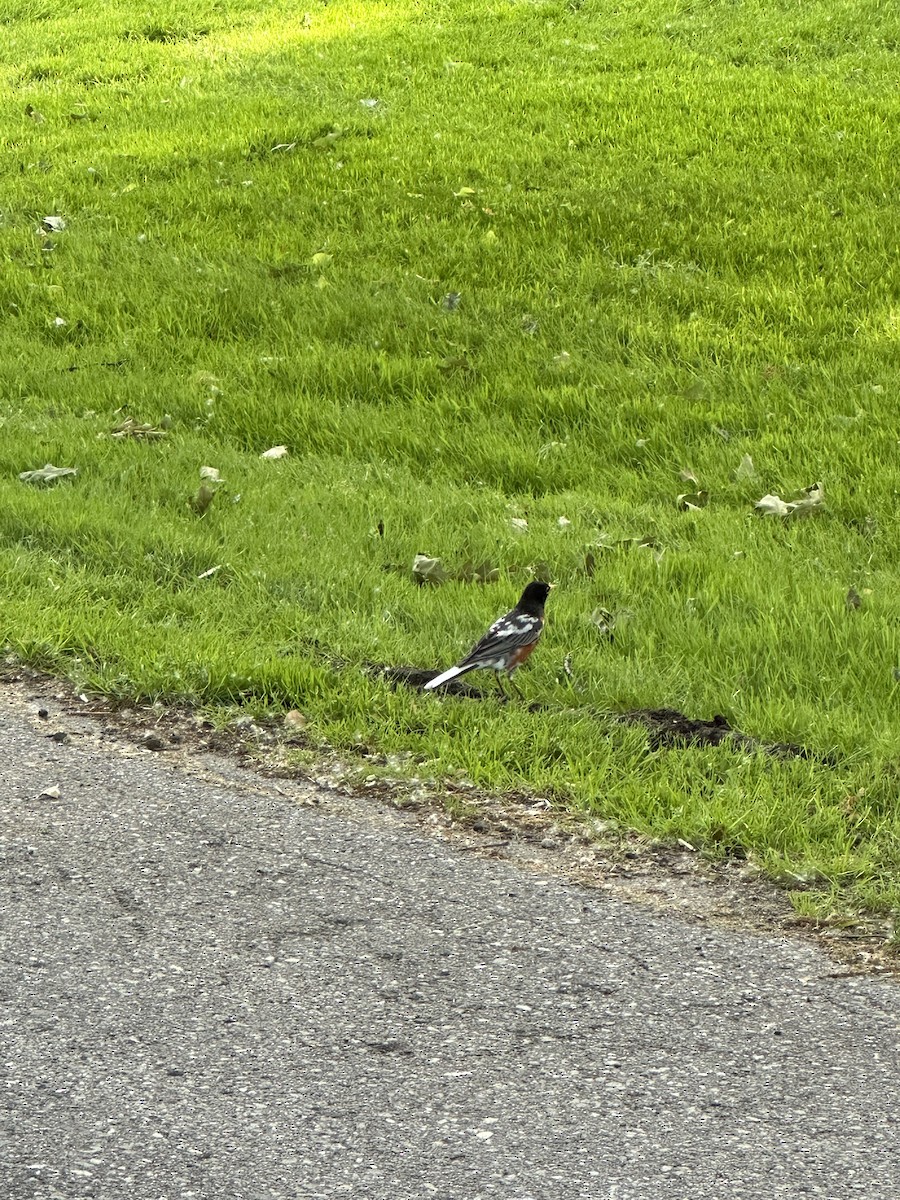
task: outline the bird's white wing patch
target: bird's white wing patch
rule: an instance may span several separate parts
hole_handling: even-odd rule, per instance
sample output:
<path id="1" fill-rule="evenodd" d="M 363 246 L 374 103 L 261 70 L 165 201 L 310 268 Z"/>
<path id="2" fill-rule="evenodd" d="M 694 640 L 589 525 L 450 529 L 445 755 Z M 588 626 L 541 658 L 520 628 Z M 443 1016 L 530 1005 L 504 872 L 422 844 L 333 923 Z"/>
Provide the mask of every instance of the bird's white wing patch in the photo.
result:
<path id="1" fill-rule="evenodd" d="M 541 619 L 526 613 L 509 613 L 494 622 L 482 639 L 459 665 L 463 667 L 484 666 L 491 666 L 495 669 L 506 669 L 510 660 L 510 656 L 517 648 L 531 645 L 539 636 L 542 625 Z"/>
<path id="2" fill-rule="evenodd" d="M 526 614 L 521 614 L 514 617 L 504 616 L 494 623 L 489 630 L 489 634 L 497 638 L 505 638 L 517 636 L 534 628 L 536 624 L 536 619 Z"/>

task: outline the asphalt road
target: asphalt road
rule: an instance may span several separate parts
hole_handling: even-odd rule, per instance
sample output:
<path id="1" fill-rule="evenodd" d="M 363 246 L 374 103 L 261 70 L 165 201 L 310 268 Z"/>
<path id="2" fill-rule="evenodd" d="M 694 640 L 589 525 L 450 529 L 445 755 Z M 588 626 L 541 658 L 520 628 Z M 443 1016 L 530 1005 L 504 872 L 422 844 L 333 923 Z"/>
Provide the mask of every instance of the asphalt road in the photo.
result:
<path id="1" fill-rule="evenodd" d="M 811 946 L 696 926 L 504 863 L 463 855 L 408 827 L 375 804 L 341 812 L 313 806 L 309 789 L 233 771 L 230 779 L 200 778 L 160 754 L 120 751 L 78 736 L 61 745 L 45 735 L 67 728 L 64 716 L 41 722 L 7 689 L 0 688 L 0 1193 L 3 1200 L 97 1197 L 103 1200 L 252 1200 L 325 1197 L 551 1200 L 641 1200 L 815 1197 L 893 1200 L 900 1196 L 898 986 L 888 981 L 833 977 L 838 968 Z"/>

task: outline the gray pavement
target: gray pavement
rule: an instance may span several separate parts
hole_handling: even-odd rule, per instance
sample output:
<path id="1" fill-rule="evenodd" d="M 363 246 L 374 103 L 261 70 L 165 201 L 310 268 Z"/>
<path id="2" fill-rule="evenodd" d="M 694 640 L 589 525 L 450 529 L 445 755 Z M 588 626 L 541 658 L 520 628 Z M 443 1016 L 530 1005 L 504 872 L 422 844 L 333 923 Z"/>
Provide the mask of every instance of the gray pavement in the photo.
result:
<path id="1" fill-rule="evenodd" d="M 831 977 L 836 968 L 813 947 L 696 926 L 510 865 L 460 854 L 372 805 L 331 812 L 303 784 L 273 783 L 236 770 L 203 778 L 163 755 L 47 739 L 66 719 L 42 723 L 0 686 L 0 1197 L 245 1200 L 327 1197 L 543 1200 L 769 1197 L 900 1197 L 898 989 L 891 981 Z"/>

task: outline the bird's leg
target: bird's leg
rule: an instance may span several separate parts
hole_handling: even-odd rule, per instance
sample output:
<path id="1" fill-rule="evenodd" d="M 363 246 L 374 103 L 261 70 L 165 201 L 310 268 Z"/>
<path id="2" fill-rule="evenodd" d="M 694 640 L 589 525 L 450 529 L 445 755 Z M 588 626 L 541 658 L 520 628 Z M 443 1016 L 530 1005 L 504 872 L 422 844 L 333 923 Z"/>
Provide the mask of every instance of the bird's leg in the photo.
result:
<path id="1" fill-rule="evenodd" d="M 510 687 L 520 701 L 524 701 L 524 695 L 515 683 L 511 671 L 507 676 Z"/>
<path id="2" fill-rule="evenodd" d="M 500 693 L 502 702 L 504 703 L 508 703 L 509 697 L 503 685 L 501 677 L 501 672 L 497 671 L 495 675 Z"/>

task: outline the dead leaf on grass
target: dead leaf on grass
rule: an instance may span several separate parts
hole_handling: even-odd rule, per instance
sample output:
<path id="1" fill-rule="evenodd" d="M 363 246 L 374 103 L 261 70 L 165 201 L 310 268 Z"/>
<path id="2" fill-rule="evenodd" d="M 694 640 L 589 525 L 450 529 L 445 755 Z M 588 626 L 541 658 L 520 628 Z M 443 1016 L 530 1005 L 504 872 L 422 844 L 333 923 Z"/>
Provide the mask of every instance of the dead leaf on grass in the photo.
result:
<path id="1" fill-rule="evenodd" d="M 166 424 L 166 418 L 157 426 L 147 423 L 140 422 L 133 418 L 129 417 L 114 427 L 110 434 L 111 437 L 122 440 L 128 438 L 152 440 L 165 437 L 168 429 L 171 424 L 171 418 L 168 418 L 168 424 Z"/>
<path id="2" fill-rule="evenodd" d="M 634 536 L 615 539 L 610 535 L 605 533 L 601 533 L 595 549 L 602 550 L 627 550 L 647 543 L 647 539 Z"/>
<path id="3" fill-rule="evenodd" d="M 701 511 L 706 505 L 708 501 L 708 496 L 706 492 L 698 491 L 699 492 L 681 494 L 677 496 L 676 501 L 680 509 L 688 511 Z"/>
<path id="4" fill-rule="evenodd" d="M 197 492 L 189 501 L 190 508 L 199 516 L 204 516 L 210 507 L 214 499 L 216 492 L 215 487 L 207 483 L 202 483 Z"/>
<path id="5" fill-rule="evenodd" d="M 449 577 L 440 559 L 432 557 L 418 552 L 413 560 L 412 571 L 415 582 L 420 585 L 429 584 L 443 584 Z"/>
<path id="6" fill-rule="evenodd" d="M 787 517 L 790 513 L 790 508 L 780 497 L 774 494 L 767 494 L 755 503 L 755 509 L 762 515 L 772 515 L 782 517 Z"/>
<path id="7" fill-rule="evenodd" d="M 641 539 L 629 539 L 639 549 L 646 549 L 650 550 L 656 565 L 660 566 L 666 551 L 665 547 L 660 545 L 654 537 L 646 537 Z"/>
<path id="8" fill-rule="evenodd" d="M 821 482 L 817 482 L 803 490 L 802 498 L 789 504 L 792 516 L 800 516 L 807 515 L 825 506 L 824 487 Z"/>
<path id="9" fill-rule="evenodd" d="M 500 573 L 499 569 L 487 560 L 476 565 L 468 559 L 455 575 L 460 582 L 485 584 L 495 582 L 499 579 Z"/>
<path id="10" fill-rule="evenodd" d="M 77 468 L 69 467 L 57 467 L 49 463 L 40 469 L 20 472 L 18 477 L 23 482 L 40 484 L 53 483 L 62 478 L 77 475 Z"/>
<path id="11" fill-rule="evenodd" d="M 614 630 L 619 626 L 627 624 L 635 616 L 632 611 L 626 608 L 611 611 L 599 605 L 592 613 L 590 619 L 602 636 L 613 639 Z"/>
<path id="12" fill-rule="evenodd" d="M 756 472 L 752 457 L 748 454 L 744 454 L 734 473 L 734 478 L 738 481 L 755 478 Z"/>
<path id="13" fill-rule="evenodd" d="M 267 460 L 277 460 L 287 456 L 290 453 L 286 445 L 278 445 L 272 447 L 261 454 L 260 457 Z"/>
<path id="14" fill-rule="evenodd" d="M 800 499 L 786 503 L 778 495 L 768 494 L 757 501 L 754 507 L 763 515 L 772 515 L 784 518 L 808 516 L 824 508 L 824 486 L 820 481 L 802 490 Z"/>

